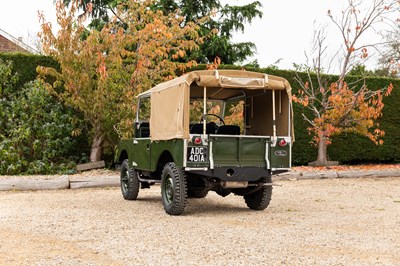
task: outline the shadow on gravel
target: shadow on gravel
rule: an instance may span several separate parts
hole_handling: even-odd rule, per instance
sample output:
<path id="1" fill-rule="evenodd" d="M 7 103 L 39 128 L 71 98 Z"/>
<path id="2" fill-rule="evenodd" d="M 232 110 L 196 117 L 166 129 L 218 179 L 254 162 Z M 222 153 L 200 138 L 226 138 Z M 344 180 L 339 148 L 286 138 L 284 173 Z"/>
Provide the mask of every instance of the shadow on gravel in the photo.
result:
<path id="1" fill-rule="evenodd" d="M 220 215 L 233 214 L 255 212 L 244 206 L 236 205 L 227 203 L 223 203 L 210 199 L 205 198 L 201 199 L 188 199 L 187 203 L 187 207 L 182 216 L 190 216 L 198 214 L 205 215 L 216 215 L 216 214 Z M 155 208 L 162 207 L 161 197 L 151 196 L 147 196 L 141 197 L 139 196 L 136 200 L 128 201 L 121 199 L 123 201 L 128 205 L 133 204 L 138 208 L 143 208 L 143 211 L 149 208 Z"/>
<path id="2" fill-rule="evenodd" d="M 220 215 L 233 214 L 255 212 L 244 206 L 240 206 L 227 203 L 223 203 L 212 200 L 206 199 L 188 199 L 187 209 L 184 214 L 187 215 L 194 215 L 203 214 L 201 215 L 207 214 L 215 216 L 216 214 Z"/>
<path id="3" fill-rule="evenodd" d="M 140 194 L 136 200 L 124 200 L 123 198 L 121 199 L 127 202 L 144 202 L 153 203 L 157 203 L 161 204 L 161 196 L 158 197 L 154 196 L 145 196 L 141 197 Z"/>

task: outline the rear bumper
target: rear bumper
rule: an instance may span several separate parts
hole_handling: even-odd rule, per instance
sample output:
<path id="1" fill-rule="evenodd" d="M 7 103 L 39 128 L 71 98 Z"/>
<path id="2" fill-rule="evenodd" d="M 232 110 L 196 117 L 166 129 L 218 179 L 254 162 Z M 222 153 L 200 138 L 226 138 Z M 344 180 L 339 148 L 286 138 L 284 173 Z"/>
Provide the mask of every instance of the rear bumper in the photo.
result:
<path id="1" fill-rule="evenodd" d="M 263 167 L 214 167 L 214 169 L 206 169 L 208 168 L 198 170 L 194 168 L 186 168 L 185 170 L 190 173 L 211 177 L 217 178 L 223 181 L 246 181 L 250 182 L 257 181 L 264 177 L 272 175 L 271 174 L 270 170 L 266 169 Z"/>

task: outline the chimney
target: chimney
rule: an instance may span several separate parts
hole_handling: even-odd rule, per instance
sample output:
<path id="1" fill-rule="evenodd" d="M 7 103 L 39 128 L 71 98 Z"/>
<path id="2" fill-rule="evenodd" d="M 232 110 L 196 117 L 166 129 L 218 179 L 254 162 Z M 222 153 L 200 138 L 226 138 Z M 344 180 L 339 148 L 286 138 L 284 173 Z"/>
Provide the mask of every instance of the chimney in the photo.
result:
<path id="1" fill-rule="evenodd" d="M 18 37 L 18 41 L 23 42 L 23 37 Z"/>

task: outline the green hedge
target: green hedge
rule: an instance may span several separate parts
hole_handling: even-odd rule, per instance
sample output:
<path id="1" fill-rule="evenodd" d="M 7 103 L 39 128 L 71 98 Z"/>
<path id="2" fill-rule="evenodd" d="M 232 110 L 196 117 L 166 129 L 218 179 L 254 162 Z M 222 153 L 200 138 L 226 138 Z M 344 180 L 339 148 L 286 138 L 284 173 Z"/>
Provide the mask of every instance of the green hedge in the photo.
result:
<path id="1" fill-rule="evenodd" d="M 384 144 L 378 146 L 372 143 L 368 138 L 358 136 L 354 134 L 342 134 L 334 137 L 333 140 L 334 144 L 329 147 L 328 152 L 332 159 L 338 158 L 338 160 L 345 163 L 374 162 L 390 162 L 396 163 L 400 162 L 400 90 L 400 79 L 375 78 L 369 78 L 367 81 L 368 88 L 375 89 L 386 87 L 389 83 L 393 83 L 394 87 L 392 94 L 384 99 L 385 106 L 383 110 L 383 117 L 379 119 L 380 126 L 385 131 Z"/>
<path id="2" fill-rule="evenodd" d="M 373 90 L 385 87 L 391 83 L 395 86 L 392 94 L 384 99 L 383 117 L 379 119 L 380 127 L 385 131 L 384 144 L 379 146 L 376 145 L 366 137 L 355 134 L 343 134 L 333 137 L 332 144 L 328 148 L 328 156 L 330 160 L 336 160 L 343 164 L 368 163 L 400 163 L 400 79 L 378 78 L 367 78 L 367 87 Z M 317 154 L 317 150 L 315 146 L 310 143 L 311 137 L 308 133 L 307 129 L 308 125 L 304 120 L 302 116 L 303 112 L 307 113 L 307 110 L 299 104 L 294 103 L 294 113 L 295 141 L 293 148 L 292 160 L 294 165 L 303 165 L 316 160 Z M 298 92 L 299 86 L 296 80 L 294 71 L 280 70 L 264 68 L 259 69 L 255 68 L 245 68 L 246 70 L 260 72 L 283 77 L 287 79 L 290 83 L 294 93 Z M 219 69 L 242 69 L 243 67 L 228 65 L 221 65 Z M 347 81 L 350 83 L 360 79 L 359 77 L 349 77 Z M 205 65 L 199 65 L 195 69 L 204 69 Z M 300 74 L 305 81 L 306 79 L 306 74 Z M 332 76 L 332 81 L 336 80 L 336 76 Z"/>
<path id="3" fill-rule="evenodd" d="M 366 163 L 385 163 L 400 162 L 400 137 L 399 133 L 400 127 L 400 79 L 378 78 L 368 78 L 366 82 L 369 89 L 374 90 L 380 89 L 386 87 L 391 83 L 395 86 L 391 95 L 384 99 L 383 117 L 379 119 L 380 127 L 385 131 L 384 144 L 377 146 L 366 137 L 355 134 L 343 134 L 333 137 L 332 141 L 332 145 L 328 146 L 328 156 L 330 160 L 336 160 L 343 164 Z M 316 148 L 310 142 L 310 137 L 307 130 L 308 124 L 302 119 L 302 113 L 307 111 L 301 105 L 294 103 L 294 116 L 296 141 L 293 147 L 293 163 L 297 165 L 305 164 L 316 159 L 317 152 Z M 295 79 L 295 72 L 288 71 L 261 69 L 262 72 L 284 77 L 290 82 L 293 89 L 293 93 L 297 92 L 299 86 Z M 361 77 L 348 77 L 348 83 L 356 82 Z M 333 75 L 332 80 L 336 79 Z"/>
<path id="4" fill-rule="evenodd" d="M 18 88 L 22 88 L 25 83 L 32 81 L 38 76 L 36 70 L 37 66 L 45 66 L 52 67 L 58 69 L 60 65 L 51 57 L 40 55 L 36 55 L 17 53 L 0 53 L 0 58 L 4 61 L 13 61 L 13 72 L 18 74 L 18 81 L 15 87 Z"/>
<path id="5" fill-rule="evenodd" d="M 379 146 L 376 145 L 366 137 L 355 134 L 343 134 L 333 137 L 332 141 L 332 145 L 328 146 L 328 156 L 330 160 L 336 160 L 343 164 L 366 163 L 372 162 L 379 163 L 400 162 L 400 137 L 399 133 L 400 127 L 400 80 L 396 79 L 380 78 L 367 78 L 367 86 L 372 90 L 380 89 L 386 87 L 391 83 L 395 86 L 392 94 L 384 99 L 383 117 L 379 119 L 380 127 L 385 131 L 384 144 Z M 296 141 L 293 147 L 293 164 L 298 165 L 305 164 L 316 159 L 317 152 L 316 147 L 310 144 L 310 137 L 307 130 L 308 125 L 302 117 L 302 113 L 307 111 L 301 105 L 294 103 L 294 116 Z M 267 73 L 284 77 L 290 82 L 293 89 L 293 93 L 296 93 L 299 87 L 298 83 L 294 80 L 295 74 L 293 71 L 284 71 L 261 69 L 261 71 Z M 358 77 L 349 77 L 347 81 L 350 83 L 356 81 Z"/>

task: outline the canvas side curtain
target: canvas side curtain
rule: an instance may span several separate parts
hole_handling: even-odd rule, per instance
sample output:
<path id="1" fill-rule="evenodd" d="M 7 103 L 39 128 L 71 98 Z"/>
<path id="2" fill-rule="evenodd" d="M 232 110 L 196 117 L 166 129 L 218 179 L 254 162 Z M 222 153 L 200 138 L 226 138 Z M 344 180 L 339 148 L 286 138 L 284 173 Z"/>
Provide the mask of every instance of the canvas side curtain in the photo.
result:
<path id="1" fill-rule="evenodd" d="M 181 139 L 189 139 L 189 85 L 185 82 L 168 88 L 154 92 L 151 95 L 150 136 L 151 140 L 167 140 L 176 138 Z"/>

